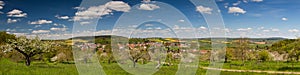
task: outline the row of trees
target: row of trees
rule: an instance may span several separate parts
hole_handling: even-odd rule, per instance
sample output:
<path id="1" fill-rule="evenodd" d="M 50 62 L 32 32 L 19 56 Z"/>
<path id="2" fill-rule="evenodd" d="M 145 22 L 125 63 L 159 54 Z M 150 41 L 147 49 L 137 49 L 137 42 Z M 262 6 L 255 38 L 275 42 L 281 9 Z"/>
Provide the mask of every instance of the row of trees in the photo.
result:
<path id="1" fill-rule="evenodd" d="M 299 38 L 297 39 L 288 39 L 279 41 L 272 44 L 272 46 L 268 46 L 264 48 L 260 48 L 257 46 L 253 48 L 254 47 L 250 47 L 250 43 L 248 39 L 239 39 L 238 41 L 234 42 L 233 43 L 234 47 L 230 47 L 226 49 L 227 51 L 226 50 L 225 62 L 228 62 L 228 60 L 242 60 L 244 66 L 244 62 L 249 60 L 264 61 L 272 61 L 272 57 L 271 55 L 275 56 L 274 58 L 280 58 L 281 61 L 286 60 L 289 62 L 296 62 L 300 61 L 300 40 Z M 284 57 L 276 57 L 277 54 Z"/>
<path id="2" fill-rule="evenodd" d="M 61 53 L 65 54 L 63 60 L 69 61 L 73 60 L 72 55 L 72 46 L 67 45 L 64 41 L 50 41 L 42 40 L 37 37 L 30 39 L 29 39 L 24 36 L 16 37 L 17 36 L 10 34 L 5 33 L 7 32 L 0 32 L 1 37 L 0 38 L 0 43 L 1 49 L 0 54 L 0 58 L 4 57 L 8 55 L 23 55 L 20 57 L 23 57 L 25 61 L 27 66 L 29 66 L 32 60 L 30 59 L 37 57 L 41 57 L 44 59 L 45 57 L 47 61 L 51 61 L 49 59 Z M 228 60 L 241 60 L 244 62 L 248 60 L 253 60 L 266 61 L 271 60 L 271 57 L 270 52 L 277 52 L 281 54 L 288 54 L 289 61 L 299 61 L 300 59 L 300 39 L 289 39 L 277 42 L 272 45 L 272 46 L 265 48 L 260 49 L 258 46 L 256 48 L 252 48 L 249 46 L 250 42 L 248 39 L 244 38 L 232 43 L 233 47 L 230 47 L 226 49 L 225 62 L 228 62 Z M 109 63 L 114 60 L 111 49 L 110 45 L 110 41 L 107 39 L 103 39 L 101 40 L 96 40 L 96 42 L 103 43 L 105 43 L 106 47 L 107 48 L 103 48 L 104 51 L 97 51 L 98 55 L 104 54 L 105 52 L 107 56 L 103 58 L 108 58 Z M 135 64 L 143 55 L 144 55 L 148 53 L 148 46 L 145 50 L 141 49 L 134 49 L 130 50 L 130 53 Z M 149 40 L 141 39 L 131 39 L 130 41 L 131 43 L 138 42 L 146 42 Z M 177 47 L 172 47 L 170 48 L 166 48 L 166 50 L 172 49 L 173 50 L 177 50 Z"/>

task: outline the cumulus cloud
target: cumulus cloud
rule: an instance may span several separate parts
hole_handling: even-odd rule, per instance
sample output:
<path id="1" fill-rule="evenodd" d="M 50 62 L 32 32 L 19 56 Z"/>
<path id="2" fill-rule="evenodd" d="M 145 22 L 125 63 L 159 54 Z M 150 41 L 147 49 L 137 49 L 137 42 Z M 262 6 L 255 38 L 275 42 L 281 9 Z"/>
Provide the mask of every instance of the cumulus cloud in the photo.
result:
<path id="1" fill-rule="evenodd" d="M 93 6 L 88 8 L 88 9 L 81 11 L 75 13 L 76 16 L 74 16 L 74 21 L 87 20 L 91 19 L 100 18 L 103 16 L 112 14 L 113 11 L 130 12 L 129 11 L 131 8 L 128 4 L 123 2 L 124 1 L 111 1 L 105 4 L 106 5 Z"/>
<path id="2" fill-rule="evenodd" d="M 14 9 L 6 14 L 9 14 L 6 16 L 11 17 L 26 17 L 27 15 L 28 14 L 23 12 L 23 11 L 16 9 Z"/>
<path id="3" fill-rule="evenodd" d="M 116 11 L 129 12 L 130 8 L 131 9 L 129 5 L 128 4 L 123 2 L 124 1 L 112 1 L 105 4 L 105 6 L 109 9 L 115 10 Z"/>
<path id="4" fill-rule="evenodd" d="M 55 17 L 59 19 L 64 19 L 65 20 L 71 18 L 68 16 L 62 16 L 56 15 Z"/>
<path id="5" fill-rule="evenodd" d="M 229 9 L 228 13 L 241 14 L 245 14 L 247 12 L 245 10 L 239 7 L 229 7 Z"/>
<path id="6" fill-rule="evenodd" d="M 288 32 L 294 33 L 298 33 L 300 31 L 297 29 L 291 29 L 287 31 L 290 31 Z"/>
<path id="7" fill-rule="evenodd" d="M 288 18 L 284 17 L 282 18 L 281 19 L 281 20 L 286 21 L 288 20 Z"/>
<path id="8" fill-rule="evenodd" d="M 197 11 L 201 13 L 210 14 L 212 14 L 212 10 L 214 9 L 207 7 L 201 6 L 197 6 L 196 8 L 196 12 Z"/>
<path id="9" fill-rule="evenodd" d="M 4 9 L 3 8 L 5 4 L 3 1 L 0 1 L 0 9 Z"/>
<path id="10" fill-rule="evenodd" d="M 18 19 L 9 19 L 11 18 L 7 19 L 7 23 L 15 23 L 19 21 Z"/>
<path id="11" fill-rule="evenodd" d="M 263 0 L 251 0 L 254 2 L 263 2 Z"/>
<path id="12" fill-rule="evenodd" d="M 28 24 L 34 24 L 38 25 L 45 24 L 50 24 L 54 21 L 44 20 L 39 20 L 37 21 L 31 22 Z"/>
<path id="13" fill-rule="evenodd" d="M 51 31 L 49 30 L 35 30 L 31 32 L 34 34 L 38 34 L 45 33 L 49 33 Z"/>
<path id="14" fill-rule="evenodd" d="M 160 8 L 160 7 L 154 4 L 141 4 L 139 7 L 140 10 L 151 10 L 149 11 L 154 10 Z"/>
<path id="15" fill-rule="evenodd" d="M 50 28 L 50 30 L 55 31 L 66 31 L 68 29 L 66 28 L 58 28 L 52 27 L 54 28 Z"/>

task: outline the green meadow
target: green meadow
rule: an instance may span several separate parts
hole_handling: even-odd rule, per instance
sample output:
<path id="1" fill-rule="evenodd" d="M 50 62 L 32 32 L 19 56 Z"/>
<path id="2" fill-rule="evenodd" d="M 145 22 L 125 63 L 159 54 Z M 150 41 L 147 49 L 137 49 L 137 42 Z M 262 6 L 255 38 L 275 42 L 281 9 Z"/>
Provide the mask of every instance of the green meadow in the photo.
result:
<path id="1" fill-rule="evenodd" d="M 0 75 L 78 75 L 78 73 L 76 67 L 74 63 L 51 63 L 35 62 L 30 66 L 25 66 L 24 63 L 20 62 L 19 63 L 11 62 L 10 60 L 6 59 L 1 59 L 0 64 Z M 249 70 L 253 69 L 258 70 L 265 70 L 284 71 L 297 71 L 299 72 L 300 63 L 295 63 L 297 67 L 294 68 L 296 69 L 291 69 L 287 67 L 292 65 L 287 63 L 281 62 L 268 62 L 260 63 L 260 65 L 252 66 L 254 65 L 248 65 L 253 62 L 248 62 L 247 61 L 246 66 L 232 66 L 231 69 L 238 69 Z M 112 64 L 105 63 L 101 63 L 106 74 L 109 75 L 132 75 L 124 70 L 116 63 L 110 63 Z M 158 71 L 153 75 L 172 75 L 176 74 L 178 66 L 174 65 L 172 66 L 164 66 Z M 231 72 L 223 71 L 219 74 L 224 75 L 273 75 L 275 74 L 265 73 L 245 72 Z M 200 68 L 201 66 L 203 67 L 207 66 L 210 62 L 200 62 L 198 70 L 196 75 L 205 75 L 207 70 Z M 224 64 L 224 68 L 230 68 L 229 64 L 230 65 L 235 64 L 239 64 L 242 62 L 234 62 L 230 63 L 226 63 Z"/>

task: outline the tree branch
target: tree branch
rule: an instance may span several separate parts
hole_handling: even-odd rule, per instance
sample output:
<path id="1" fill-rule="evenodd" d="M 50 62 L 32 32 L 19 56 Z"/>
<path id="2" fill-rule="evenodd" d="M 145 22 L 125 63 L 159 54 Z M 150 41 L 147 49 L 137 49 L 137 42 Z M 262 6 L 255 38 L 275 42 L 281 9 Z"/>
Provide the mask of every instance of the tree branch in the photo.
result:
<path id="1" fill-rule="evenodd" d="M 22 54 L 26 57 L 30 56 L 23 51 L 16 47 L 17 48 L 13 48 Z"/>

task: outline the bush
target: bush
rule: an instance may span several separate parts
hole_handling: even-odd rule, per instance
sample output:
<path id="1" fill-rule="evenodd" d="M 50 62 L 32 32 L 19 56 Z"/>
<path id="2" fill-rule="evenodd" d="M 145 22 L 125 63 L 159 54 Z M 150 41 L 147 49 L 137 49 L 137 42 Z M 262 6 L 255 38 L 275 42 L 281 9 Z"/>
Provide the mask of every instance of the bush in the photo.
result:
<path id="1" fill-rule="evenodd" d="M 266 50 L 262 50 L 264 51 L 259 52 L 259 59 L 263 61 L 267 61 L 271 59 L 269 52 Z"/>

